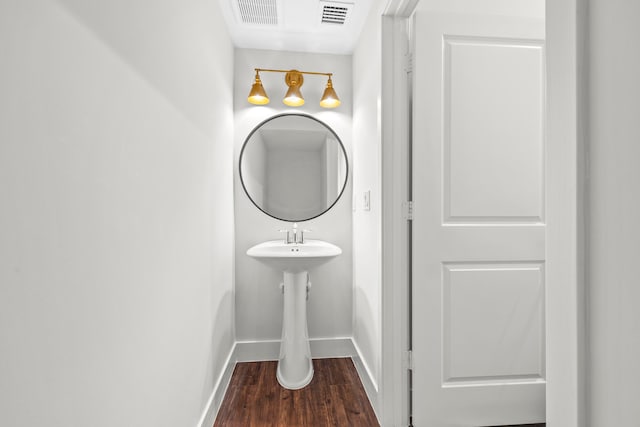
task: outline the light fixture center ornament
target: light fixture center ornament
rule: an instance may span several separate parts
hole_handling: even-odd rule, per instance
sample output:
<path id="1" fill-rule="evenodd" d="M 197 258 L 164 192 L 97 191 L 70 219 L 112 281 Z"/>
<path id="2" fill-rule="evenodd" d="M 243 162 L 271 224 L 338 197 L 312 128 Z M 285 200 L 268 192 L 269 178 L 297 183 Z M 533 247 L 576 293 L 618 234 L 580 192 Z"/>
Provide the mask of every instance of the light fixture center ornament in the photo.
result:
<path id="1" fill-rule="evenodd" d="M 333 74 L 327 73 L 292 70 L 262 69 L 255 68 L 256 73 L 255 79 L 248 97 L 248 102 L 255 105 L 265 105 L 269 103 L 269 99 L 260 79 L 259 72 L 276 72 L 285 73 L 285 83 L 289 86 L 283 101 L 284 104 L 291 107 L 296 107 L 304 105 L 305 101 L 300 89 L 304 82 L 303 74 L 318 75 L 323 75 L 328 77 L 328 81 L 320 103 L 323 108 L 337 108 L 341 103 L 333 87 L 331 78 Z"/>

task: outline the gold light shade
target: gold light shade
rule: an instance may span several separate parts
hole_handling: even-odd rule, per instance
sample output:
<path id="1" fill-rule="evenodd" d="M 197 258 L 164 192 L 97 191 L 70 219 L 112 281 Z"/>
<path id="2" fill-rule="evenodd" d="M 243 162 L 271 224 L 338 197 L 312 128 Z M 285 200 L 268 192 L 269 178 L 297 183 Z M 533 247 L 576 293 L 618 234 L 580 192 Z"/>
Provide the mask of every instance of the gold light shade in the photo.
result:
<path id="1" fill-rule="evenodd" d="M 300 88 L 296 86 L 291 86 L 287 92 L 283 101 L 284 104 L 292 107 L 296 107 L 304 105 L 304 99 L 300 91 Z"/>
<path id="2" fill-rule="evenodd" d="M 335 108 L 339 106 L 341 102 L 334 89 L 332 83 L 331 77 L 329 77 L 326 88 L 324 92 L 320 102 L 320 106 L 326 108 Z"/>
<path id="3" fill-rule="evenodd" d="M 252 87 L 248 97 L 248 102 L 255 105 L 265 105 L 269 103 L 269 99 L 264 89 L 258 72 L 256 72 L 255 81 Z"/>
<path id="4" fill-rule="evenodd" d="M 300 88 L 304 82 L 304 79 L 301 73 L 296 70 L 292 70 L 287 72 L 285 76 L 285 81 L 289 88 L 282 102 L 287 106 L 296 107 L 304 105 L 304 99 L 301 93 Z"/>

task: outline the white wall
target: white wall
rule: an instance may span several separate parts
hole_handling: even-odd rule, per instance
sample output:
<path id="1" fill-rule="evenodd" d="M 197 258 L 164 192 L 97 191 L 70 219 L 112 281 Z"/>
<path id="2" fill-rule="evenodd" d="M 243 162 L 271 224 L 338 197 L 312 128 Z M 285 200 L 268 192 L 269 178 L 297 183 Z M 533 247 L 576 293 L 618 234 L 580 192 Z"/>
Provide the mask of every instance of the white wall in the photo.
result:
<path id="1" fill-rule="evenodd" d="M 588 309 L 589 318 L 590 360 L 588 370 L 590 385 L 588 408 L 590 425 L 594 427 L 632 425 L 638 425 L 640 414 L 637 388 L 640 381 L 640 312 L 637 307 L 640 300 L 640 281 L 636 268 L 640 255 L 640 124 L 640 52 L 635 44 L 640 38 L 640 3 L 626 0 L 589 0 L 589 101 L 588 124 L 590 169 L 589 192 L 589 240 L 587 268 L 590 298 Z"/>
<path id="2" fill-rule="evenodd" d="M 164 0 L 153 2 L 62 0 L 10 0 L 0 2 L 0 225 L 0 425 L 14 427 L 44 425 L 55 427 L 196 426 L 232 345 L 233 216 L 232 169 L 232 67 L 233 51 L 215 2 L 200 0 Z"/>
<path id="3" fill-rule="evenodd" d="M 283 300 L 278 286 L 282 281 L 282 273 L 247 256 L 246 250 L 259 242 L 283 238 L 278 229 L 291 228 L 291 223 L 275 220 L 257 209 L 246 196 L 239 181 L 237 164 L 240 151 L 246 137 L 257 124 L 271 116 L 285 112 L 292 112 L 310 114 L 329 125 L 341 139 L 350 157 L 352 143 L 351 56 L 330 55 L 243 49 L 236 49 L 234 94 L 235 106 L 235 161 L 236 269 L 235 291 L 236 313 L 236 336 L 239 341 L 262 341 L 281 339 Z M 343 254 L 310 273 L 313 285 L 308 305 L 308 324 L 310 338 L 325 338 L 348 337 L 352 336 L 352 268 L 351 183 L 350 179 L 345 192 L 332 210 L 315 219 L 299 223 L 299 227 L 314 230 L 307 238 L 327 240 L 342 248 Z M 255 106 L 248 103 L 247 98 L 255 73 L 254 68 L 297 69 L 307 71 L 332 72 L 334 87 L 342 102 L 341 106 L 330 111 L 318 106 L 327 78 L 319 76 L 306 76 L 302 91 L 306 101 L 304 107 L 290 108 L 280 102 L 286 91 L 283 73 L 261 73 L 262 83 L 272 102 L 266 106 Z"/>
<path id="4" fill-rule="evenodd" d="M 353 222 L 354 262 L 353 266 L 354 284 L 354 341 L 361 354 L 362 360 L 376 386 L 380 383 L 381 367 L 381 179 L 381 127 L 380 108 L 382 83 L 381 78 L 381 59 L 382 55 L 381 34 L 381 17 L 386 1 L 377 1 L 372 7 L 353 55 L 353 93 L 354 98 L 353 121 L 354 173 L 353 184 L 355 210 L 353 214 Z M 370 210 L 364 210 L 364 192 L 370 192 Z"/>

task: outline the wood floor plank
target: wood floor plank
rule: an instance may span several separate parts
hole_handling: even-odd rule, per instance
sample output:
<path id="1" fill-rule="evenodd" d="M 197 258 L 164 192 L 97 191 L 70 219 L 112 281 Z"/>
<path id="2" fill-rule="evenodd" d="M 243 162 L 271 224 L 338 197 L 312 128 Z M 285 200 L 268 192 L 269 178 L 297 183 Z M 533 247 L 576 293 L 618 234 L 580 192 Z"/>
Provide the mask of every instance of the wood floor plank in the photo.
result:
<path id="1" fill-rule="evenodd" d="M 512 425 L 494 426 L 492 427 L 544 427 L 547 425 L 544 423 L 538 423 L 534 424 L 528 424 Z"/>
<path id="2" fill-rule="evenodd" d="M 528 424 L 514 425 L 498 426 L 494 426 L 497 427 L 544 427 L 547 425 L 544 423 L 538 423 L 536 424 Z"/>
<path id="3" fill-rule="evenodd" d="M 334 359 L 317 359 L 313 361 L 315 374 L 311 383 L 305 388 L 298 390 L 286 390 L 277 383 L 276 375 L 277 361 L 261 362 L 237 363 L 231 381 L 215 422 L 214 427 L 334 427 L 375 427 L 379 425 L 351 358 L 336 358 Z"/>

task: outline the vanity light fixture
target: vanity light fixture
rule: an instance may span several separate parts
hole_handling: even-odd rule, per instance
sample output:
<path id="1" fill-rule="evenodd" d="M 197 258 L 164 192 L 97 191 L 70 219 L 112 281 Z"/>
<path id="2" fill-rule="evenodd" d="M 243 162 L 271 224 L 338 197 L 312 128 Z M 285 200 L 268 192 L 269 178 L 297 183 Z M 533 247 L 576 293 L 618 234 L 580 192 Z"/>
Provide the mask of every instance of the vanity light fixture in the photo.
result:
<path id="1" fill-rule="evenodd" d="M 333 87 L 331 78 L 333 73 L 326 73 L 305 71 L 291 70 L 267 69 L 255 68 L 256 73 L 255 79 L 248 97 L 248 102 L 255 105 L 265 105 L 269 103 L 269 99 L 265 91 L 258 72 L 274 72 L 285 73 L 285 83 L 289 87 L 283 100 L 283 104 L 293 107 L 303 106 L 305 101 L 300 89 L 304 82 L 303 74 L 314 75 L 323 75 L 328 77 L 328 81 L 319 105 L 325 108 L 337 108 L 341 103 Z"/>

